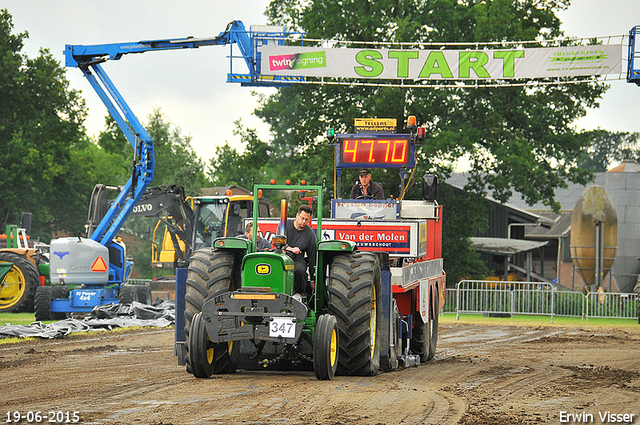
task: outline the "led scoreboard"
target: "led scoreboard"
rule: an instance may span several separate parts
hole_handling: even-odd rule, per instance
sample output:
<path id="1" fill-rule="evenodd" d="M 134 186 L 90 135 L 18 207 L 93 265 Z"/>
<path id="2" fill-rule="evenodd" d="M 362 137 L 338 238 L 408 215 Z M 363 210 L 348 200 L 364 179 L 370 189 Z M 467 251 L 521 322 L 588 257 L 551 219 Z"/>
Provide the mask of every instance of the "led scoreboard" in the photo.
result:
<path id="1" fill-rule="evenodd" d="M 415 145 L 411 139 L 411 135 L 407 134 L 373 134 L 359 133 L 361 134 L 336 135 L 339 149 L 336 150 L 337 167 L 357 167 L 386 168 L 390 167 L 399 168 L 413 168 L 415 164 Z"/>

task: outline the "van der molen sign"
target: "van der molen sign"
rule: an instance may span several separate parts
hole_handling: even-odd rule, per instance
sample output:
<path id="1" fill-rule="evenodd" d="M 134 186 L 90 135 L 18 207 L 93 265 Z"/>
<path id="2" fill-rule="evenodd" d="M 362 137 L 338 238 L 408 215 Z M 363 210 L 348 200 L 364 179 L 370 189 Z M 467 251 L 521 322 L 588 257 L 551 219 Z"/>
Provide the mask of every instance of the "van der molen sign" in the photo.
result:
<path id="1" fill-rule="evenodd" d="M 579 46 L 569 47 L 481 50 L 409 50 L 337 48 L 329 49 L 282 46 L 262 46 L 261 71 L 263 75 L 288 75 L 322 77 L 384 79 L 435 80 L 485 80 L 591 76 L 622 73 L 622 44 L 611 45 Z"/>

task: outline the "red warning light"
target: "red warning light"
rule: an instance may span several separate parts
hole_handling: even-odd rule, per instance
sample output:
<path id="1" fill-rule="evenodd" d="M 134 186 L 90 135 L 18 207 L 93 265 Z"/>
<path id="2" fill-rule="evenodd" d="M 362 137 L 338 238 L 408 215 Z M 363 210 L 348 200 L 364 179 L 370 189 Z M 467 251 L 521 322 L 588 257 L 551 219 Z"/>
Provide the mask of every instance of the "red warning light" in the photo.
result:
<path id="1" fill-rule="evenodd" d="M 276 180 L 275 179 L 271 179 L 270 182 L 271 185 L 275 185 L 276 184 Z"/>

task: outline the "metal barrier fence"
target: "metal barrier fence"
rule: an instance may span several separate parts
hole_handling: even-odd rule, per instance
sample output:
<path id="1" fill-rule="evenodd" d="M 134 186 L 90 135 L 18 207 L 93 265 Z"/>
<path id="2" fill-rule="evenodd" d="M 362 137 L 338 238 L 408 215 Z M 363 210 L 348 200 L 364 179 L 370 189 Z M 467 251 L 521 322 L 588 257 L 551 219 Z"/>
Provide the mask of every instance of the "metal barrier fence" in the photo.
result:
<path id="1" fill-rule="evenodd" d="M 611 318 L 626 318 L 631 319 L 640 318 L 639 304 L 640 302 L 638 294 L 630 293 L 604 293 L 592 292 L 586 295 L 586 317 Z"/>
<path id="2" fill-rule="evenodd" d="M 584 318 L 595 317 L 622 318 L 633 319 L 638 317 L 639 302 L 637 294 L 602 293 L 591 293 L 586 295 L 580 292 L 560 290 L 550 284 L 539 282 L 507 282 L 464 280 L 458 283 L 455 289 L 448 289 L 443 312 L 456 313 L 456 320 L 461 313 L 482 314 L 498 314 L 511 315 L 515 314 L 530 315 L 549 315 L 553 323 L 553 316 L 578 317 Z"/>

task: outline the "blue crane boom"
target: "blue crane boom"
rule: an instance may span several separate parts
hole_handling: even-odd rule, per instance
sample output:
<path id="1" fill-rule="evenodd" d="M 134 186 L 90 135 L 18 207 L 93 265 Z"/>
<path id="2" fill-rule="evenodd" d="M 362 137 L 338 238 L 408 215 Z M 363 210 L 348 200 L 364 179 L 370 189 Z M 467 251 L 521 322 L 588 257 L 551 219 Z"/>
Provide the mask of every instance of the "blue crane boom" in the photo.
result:
<path id="1" fill-rule="evenodd" d="M 100 65 L 109 60 L 119 60 L 124 55 L 160 50 L 189 49 L 207 46 L 226 45 L 237 45 L 248 69 L 249 74 L 237 74 L 230 71 L 227 82 L 239 82 L 243 85 L 260 86 L 285 86 L 295 81 L 301 81 L 302 77 L 275 77 L 263 78 L 260 74 L 260 54 L 257 49 L 258 45 L 273 42 L 284 45 L 284 38 L 290 33 L 276 27 L 268 27 L 266 31 L 247 31 L 242 21 L 231 21 L 219 36 L 208 38 L 197 38 L 193 37 L 95 45 L 67 45 L 64 50 L 66 66 L 79 68 L 90 83 L 134 149 L 135 155 L 132 175 L 90 237 L 105 246 L 113 239 L 154 177 L 154 150 L 153 141 Z M 232 49 L 230 59 L 234 58 Z"/>
<path id="2" fill-rule="evenodd" d="M 35 307 L 37 320 L 50 320 L 56 313 L 90 312 L 95 306 L 120 302 L 129 302 L 139 296 L 146 298 L 145 289 L 126 285 L 132 266 L 131 262 L 127 261 L 125 245 L 115 237 L 154 178 L 155 161 L 154 154 L 154 142 L 103 69 L 102 64 L 108 61 L 121 59 L 124 55 L 158 50 L 191 49 L 205 46 L 230 45 L 231 64 L 227 82 L 238 82 L 246 86 L 286 86 L 295 81 L 303 81 L 302 77 L 262 77 L 260 71 L 260 57 L 259 46 L 267 44 L 284 44 L 285 37 L 293 33 L 285 33 L 283 27 L 262 26 L 246 30 L 242 22 L 233 20 L 218 36 L 210 38 L 195 38 L 165 39 L 136 42 L 95 45 L 67 45 L 64 50 L 66 66 L 79 68 L 100 98 L 134 150 L 132 174 L 104 215 L 96 214 L 90 220 L 87 238 L 58 238 L 51 241 L 50 277 L 53 285 L 79 285 L 69 293 L 69 298 L 60 298 L 54 294 L 52 287 L 39 287 L 36 292 Z M 245 74 L 232 73 L 233 59 L 243 58 L 249 71 Z M 102 189 L 92 194 L 92 203 L 101 204 Z M 233 45 L 239 47 L 240 55 L 234 56 Z"/>

